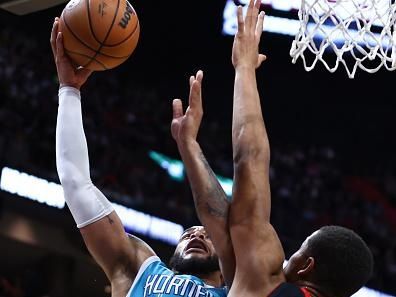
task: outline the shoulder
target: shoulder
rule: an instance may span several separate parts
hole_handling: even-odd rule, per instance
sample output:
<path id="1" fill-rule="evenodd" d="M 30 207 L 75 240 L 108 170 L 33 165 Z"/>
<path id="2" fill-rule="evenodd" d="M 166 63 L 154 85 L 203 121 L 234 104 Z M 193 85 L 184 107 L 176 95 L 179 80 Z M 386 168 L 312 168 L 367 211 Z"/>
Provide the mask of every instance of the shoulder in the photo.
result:
<path id="1" fill-rule="evenodd" d="M 128 292 L 127 296 L 136 296 L 138 295 L 143 296 L 144 287 L 146 286 L 146 282 L 154 275 L 167 273 L 171 272 L 162 262 L 158 256 L 153 255 L 147 258 L 141 265 Z"/>
<path id="2" fill-rule="evenodd" d="M 139 238 L 131 234 L 127 233 L 129 243 L 133 248 L 136 251 L 140 252 L 145 255 L 144 260 L 149 257 L 154 256 L 156 255 L 154 251 L 146 242 Z"/>
<path id="3" fill-rule="evenodd" d="M 139 273 L 143 270 L 147 268 L 147 263 L 152 263 L 152 259 L 158 259 L 160 261 L 151 247 L 145 242 L 139 238 L 133 235 L 126 233 L 128 240 L 127 245 L 129 246 L 126 250 L 125 259 L 121 262 L 123 262 L 123 267 L 124 271 L 128 274 L 131 279 L 136 279 Z"/>
<path id="4" fill-rule="evenodd" d="M 274 289 L 268 296 L 271 297 L 310 297 L 310 294 L 306 295 L 304 291 L 298 286 L 293 284 L 284 282 Z"/>

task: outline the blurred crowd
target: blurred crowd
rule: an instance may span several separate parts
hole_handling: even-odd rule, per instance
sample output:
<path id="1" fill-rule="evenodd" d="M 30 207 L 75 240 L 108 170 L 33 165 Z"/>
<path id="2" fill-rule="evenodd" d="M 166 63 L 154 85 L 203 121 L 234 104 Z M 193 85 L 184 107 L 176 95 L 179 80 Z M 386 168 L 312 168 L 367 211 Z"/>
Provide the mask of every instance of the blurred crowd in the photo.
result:
<path id="1" fill-rule="evenodd" d="M 39 273 L 40 269 L 39 267 L 35 267 L 35 269 L 31 269 L 26 271 L 15 273 L 10 273 L 6 276 L 4 275 L 0 275 L 0 297 L 51 297 L 47 293 L 47 288 L 48 284 L 46 282 Z"/>
<path id="2" fill-rule="evenodd" d="M 160 92 L 154 85 L 130 82 L 125 86 L 115 70 L 110 74 L 102 73 L 92 76 L 82 91 L 82 100 L 84 124 L 89 150 L 92 180 L 112 200 L 145 212 L 178 222 L 186 226 L 196 222 L 190 190 L 187 181 L 181 183 L 171 179 L 147 154 L 151 149 L 179 159 L 169 128 L 171 116 L 169 101 L 162 100 Z M 287 256 L 297 249 L 305 237 L 321 226 L 329 224 L 338 224 L 354 229 L 366 240 L 375 256 L 375 273 L 367 286 L 396 295 L 396 217 L 394 201 L 396 196 L 396 178 L 391 168 L 375 171 L 372 176 L 345 173 L 339 159 L 340 153 L 330 146 L 307 146 L 301 143 L 294 143 L 287 146 L 272 145 L 271 161 L 272 221 L 281 238 Z M 57 106 L 57 80 L 48 42 L 44 43 L 20 33 L 16 35 L 6 28 L 1 28 L 0 36 L 0 165 L 7 165 L 58 182 L 55 164 L 55 133 Z M 215 172 L 223 176 L 232 177 L 232 161 L 230 149 L 229 128 L 213 120 L 205 122 L 200 141 L 208 160 Z M 16 289 L 10 293 L 17 283 L 2 277 L 0 287 L 0 297 L 25 296 Z"/>

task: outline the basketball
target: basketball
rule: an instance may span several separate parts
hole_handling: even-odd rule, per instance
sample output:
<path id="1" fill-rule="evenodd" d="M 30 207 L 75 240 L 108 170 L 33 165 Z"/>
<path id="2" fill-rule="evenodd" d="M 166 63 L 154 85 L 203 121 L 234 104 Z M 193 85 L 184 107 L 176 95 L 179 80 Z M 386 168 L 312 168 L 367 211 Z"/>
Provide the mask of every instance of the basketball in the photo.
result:
<path id="1" fill-rule="evenodd" d="M 137 15 L 131 4 L 126 0 L 71 0 L 62 11 L 59 23 L 59 30 L 63 35 L 63 41 L 65 52 L 76 66 L 81 66 L 88 69 L 97 71 L 110 69 L 115 67 L 126 61 L 134 51 L 138 43 L 140 32 L 140 27 Z"/>

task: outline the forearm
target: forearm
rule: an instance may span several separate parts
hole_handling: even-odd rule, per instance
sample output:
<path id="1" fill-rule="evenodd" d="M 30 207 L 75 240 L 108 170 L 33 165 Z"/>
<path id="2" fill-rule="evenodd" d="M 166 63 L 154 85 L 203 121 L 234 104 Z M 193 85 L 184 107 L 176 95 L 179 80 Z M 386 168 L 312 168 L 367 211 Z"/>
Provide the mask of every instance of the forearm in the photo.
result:
<path id="1" fill-rule="evenodd" d="M 178 146 L 186 171 L 188 177 L 199 219 L 200 219 L 203 224 L 213 222 L 214 219 L 224 225 L 226 225 L 228 213 L 229 204 L 226 193 L 225 193 L 203 154 L 203 153 L 198 143 L 194 141 L 187 144 L 182 144 Z"/>
<path id="2" fill-rule="evenodd" d="M 59 102 L 56 132 L 56 155 L 58 174 L 61 181 L 70 178 L 71 173 L 70 170 L 79 174 L 79 180 L 86 182 L 90 180 L 88 149 L 83 127 L 80 92 L 76 89 L 71 87 L 64 87 L 59 90 Z"/>
<path id="3" fill-rule="evenodd" d="M 235 258 L 232 247 L 228 224 L 228 215 L 230 203 L 226 194 L 220 184 L 215 174 L 209 165 L 199 145 L 196 141 L 177 145 L 185 166 L 191 189 L 197 214 L 200 221 L 204 226 L 210 236 L 212 241 L 219 256 L 222 265 L 223 273 L 226 283 L 230 286 L 233 279 L 235 268 Z"/>
<path id="4" fill-rule="evenodd" d="M 113 211 L 111 204 L 97 188 L 92 183 L 90 177 L 88 151 L 87 144 L 83 128 L 80 96 L 80 92 L 76 89 L 68 87 L 60 88 L 59 95 L 59 105 L 56 130 L 56 160 L 57 170 L 64 192 L 66 202 L 79 228 L 98 220 L 107 215 Z"/>
<path id="5" fill-rule="evenodd" d="M 233 118 L 232 133 L 234 172 L 233 201 L 230 214 L 230 224 L 234 225 L 243 224 L 247 224 L 248 229 L 255 224 L 269 220 L 271 206 L 269 180 L 270 151 L 267 133 L 265 127 L 262 114 L 260 100 L 257 88 L 255 69 L 246 67 L 247 68 L 237 68 L 235 74 Z"/>
<path id="6" fill-rule="evenodd" d="M 116 280 L 121 274 L 133 280 L 143 261 L 155 253 L 145 246 L 137 243 L 130 244 L 121 221 L 109 200 L 92 183 L 89 172 L 89 163 L 87 143 L 83 128 L 80 94 L 78 90 L 73 88 L 61 88 L 59 95 L 59 106 L 56 131 L 56 160 L 58 173 L 63 187 L 65 200 L 82 235 L 88 250 L 107 275 L 110 281 Z"/>
<path id="7" fill-rule="evenodd" d="M 251 67 L 240 67 L 235 70 L 234 95 L 233 118 L 232 133 L 233 155 L 235 162 L 250 160 L 254 162 L 259 161 L 269 162 L 269 152 L 270 154 L 268 139 L 263 119 L 259 95 L 257 88 L 255 68 Z"/>

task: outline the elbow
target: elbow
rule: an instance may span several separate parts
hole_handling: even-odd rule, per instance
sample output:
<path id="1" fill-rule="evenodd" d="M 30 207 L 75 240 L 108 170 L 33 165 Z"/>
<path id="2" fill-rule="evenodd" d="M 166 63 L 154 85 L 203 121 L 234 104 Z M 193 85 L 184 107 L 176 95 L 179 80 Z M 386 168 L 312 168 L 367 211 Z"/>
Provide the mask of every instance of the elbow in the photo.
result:
<path id="1" fill-rule="evenodd" d="M 233 138 L 233 160 L 234 164 L 242 164 L 248 162 L 263 162 L 269 164 L 270 160 L 270 148 L 268 138 L 265 130 L 260 129 L 253 127 L 247 126 L 243 126 L 234 131 Z"/>
<path id="2" fill-rule="evenodd" d="M 81 182 L 80 182 L 75 178 L 73 176 L 61 175 L 57 174 L 59 175 L 60 182 L 65 192 L 75 192 L 81 186 Z"/>
<path id="3" fill-rule="evenodd" d="M 253 144 L 249 145 L 249 143 L 245 145 L 243 144 L 239 144 L 234 147 L 233 158 L 233 162 L 235 167 L 243 167 L 250 164 L 264 164 L 269 167 L 270 161 L 270 153 L 269 146 L 264 144 L 262 145 Z"/>
<path id="4" fill-rule="evenodd" d="M 57 170 L 59 179 L 62 186 L 65 192 L 74 192 L 76 191 L 82 186 L 83 182 L 81 175 L 74 167 L 73 164 L 68 164 L 64 162 L 62 165 L 58 164 L 57 165 Z"/>

